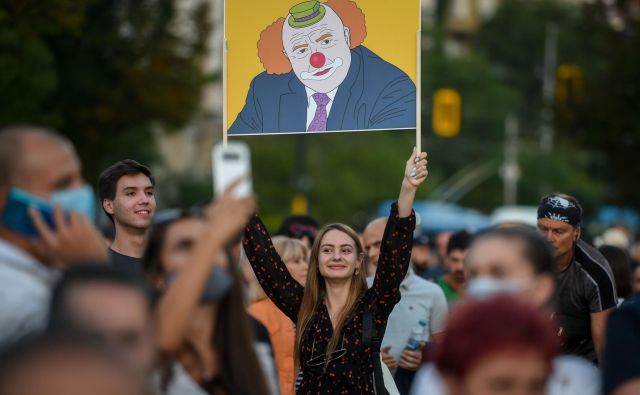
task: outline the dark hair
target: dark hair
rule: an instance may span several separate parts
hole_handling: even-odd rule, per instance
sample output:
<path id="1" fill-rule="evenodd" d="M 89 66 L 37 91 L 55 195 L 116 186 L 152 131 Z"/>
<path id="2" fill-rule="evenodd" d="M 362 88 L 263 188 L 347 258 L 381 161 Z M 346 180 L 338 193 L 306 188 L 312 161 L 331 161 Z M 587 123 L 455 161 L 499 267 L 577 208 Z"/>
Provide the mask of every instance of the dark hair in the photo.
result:
<path id="1" fill-rule="evenodd" d="M 281 235 L 296 239 L 301 239 L 306 236 L 310 241 L 311 245 L 314 242 L 319 226 L 317 221 L 313 217 L 306 215 L 290 215 L 284 219 L 278 232 L 277 235 Z"/>
<path id="2" fill-rule="evenodd" d="M 493 298 L 463 302 L 454 309 L 448 320 L 442 340 L 435 352 L 435 364 L 442 375 L 450 375 L 458 379 L 463 379 L 486 357 L 507 350 L 516 350 L 531 349 L 540 353 L 542 357 L 550 366 L 559 349 L 559 339 L 551 321 L 532 305 L 509 296 L 498 296 Z M 508 319 L 508 325 L 504 324 Z"/>
<path id="3" fill-rule="evenodd" d="M 613 274 L 618 297 L 623 299 L 631 296 L 633 292 L 632 289 L 632 283 L 631 260 L 629 254 L 621 248 L 609 245 L 604 245 L 598 249 L 608 262 Z"/>
<path id="4" fill-rule="evenodd" d="M 233 284 L 230 290 L 221 300 L 217 302 L 218 310 L 212 337 L 211 344 L 217 352 L 220 363 L 220 381 L 230 394 L 254 395 L 268 395 L 268 389 L 264 375 L 254 348 L 255 336 L 247 313 L 244 304 L 242 282 L 236 269 L 236 262 L 227 249 L 226 253 L 229 263 L 228 267 L 229 273 L 233 278 Z M 154 225 L 151 230 L 142 260 L 145 273 L 152 282 L 160 276 L 165 275 L 161 254 L 161 248 L 165 241 L 167 233 L 171 225 L 185 218 L 198 218 L 199 216 L 193 212 L 184 211 L 175 217 Z"/>
<path id="5" fill-rule="evenodd" d="M 537 231 L 525 226 L 515 226 L 511 227 L 504 227 L 490 228 L 482 231 L 475 235 L 472 245 L 480 241 L 492 238 L 497 238 L 512 241 L 520 241 L 523 246 L 522 253 L 526 261 L 530 263 L 535 274 L 554 274 L 556 269 L 556 263 L 551 246 Z"/>
<path id="6" fill-rule="evenodd" d="M 98 179 L 98 193 L 101 205 L 105 199 L 114 200 L 116 195 L 118 180 L 124 176 L 142 174 L 148 177 L 152 185 L 155 186 L 155 180 L 149 168 L 131 159 L 125 159 L 110 166 L 101 173 Z M 104 213 L 113 221 L 113 216 L 105 211 L 103 206 Z"/>
<path id="7" fill-rule="evenodd" d="M 51 297 L 48 324 L 48 329 L 55 332 L 82 332 L 82 328 L 77 328 L 78 321 L 69 305 L 69 295 L 75 287 L 90 284 L 110 284 L 128 287 L 140 293 L 146 301 L 150 310 L 154 307 L 149 287 L 141 276 L 135 276 L 127 272 L 105 265 L 87 264 L 73 267 L 64 272 L 62 276 L 54 286 Z"/>
<path id="8" fill-rule="evenodd" d="M 468 232 L 464 230 L 453 233 L 452 235 L 451 235 L 447 245 L 447 254 L 449 254 L 456 250 L 460 250 L 464 251 L 468 249 L 471 243 L 472 235 Z"/>
<path id="9" fill-rule="evenodd" d="M 251 324 L 250 317 L 246 311 L 244 304 L 242 282 L 238 270 L 234 270 L 238 264 L 227 251 L 227 257 L 229 261 L 229 271 L 233 278 L 233 285 L 228 293 L 218 304 L 217 318 L 212 337 L 212 345 L 217 351 L 220 363 L 220 378 L 230 394 L 257 395 L 269 395 L 267 382 L 255 350 L 255 330 Z M 252 380 L 247 380 L 248 376 Z"/>

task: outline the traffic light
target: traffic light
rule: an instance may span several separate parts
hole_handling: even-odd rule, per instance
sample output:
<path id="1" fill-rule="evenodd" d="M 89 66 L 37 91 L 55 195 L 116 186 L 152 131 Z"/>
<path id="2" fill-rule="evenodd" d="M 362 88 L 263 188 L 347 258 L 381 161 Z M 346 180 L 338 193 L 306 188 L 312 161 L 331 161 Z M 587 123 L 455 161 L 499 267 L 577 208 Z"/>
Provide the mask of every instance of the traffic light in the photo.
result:
<path id="1" fill-rule="evenodd" d="M 556 83 L 556 97 L 557 101 L 561 106 L 565 106 L 570 103 L 579 101 L 583 97 L 584 91 L 584 79 L 582 69 L 576 65 L 569 65 L 565 64 L 559 66 L 557 70 Z"/>
<path id="2" fill-rule="evenodd" d="M 297 215 L 304 215 L 308 214 L 308 200 L 304 194 L 298 193 L 293 197 L 291 205 L 291 213 Z"/>
<path id="3" fill-rule="evenodd" d="M 457 136 L 460 130 L 461 116 L 461 96 L 455 89 L 444 88 L 436 91 L 433 97 L 433 111 L 432 126 L 435 133 L 439 136 L 449 138 Z"/>

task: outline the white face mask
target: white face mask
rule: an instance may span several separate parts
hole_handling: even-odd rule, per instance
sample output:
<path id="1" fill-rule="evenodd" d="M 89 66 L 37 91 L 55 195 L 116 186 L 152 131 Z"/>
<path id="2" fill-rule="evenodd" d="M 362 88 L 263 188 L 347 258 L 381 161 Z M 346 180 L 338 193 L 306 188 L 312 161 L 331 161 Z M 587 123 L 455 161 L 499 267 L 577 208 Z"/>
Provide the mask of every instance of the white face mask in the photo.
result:
<path id="1" fill-rule="evenodd" d="M 474 298 L 481 299 L 503 294 L 516 294 L 521 292 L 521 287 L 509 281 L 496 279 L 485 277 L 471 279 L 466 288 L 467 294 Z"/>

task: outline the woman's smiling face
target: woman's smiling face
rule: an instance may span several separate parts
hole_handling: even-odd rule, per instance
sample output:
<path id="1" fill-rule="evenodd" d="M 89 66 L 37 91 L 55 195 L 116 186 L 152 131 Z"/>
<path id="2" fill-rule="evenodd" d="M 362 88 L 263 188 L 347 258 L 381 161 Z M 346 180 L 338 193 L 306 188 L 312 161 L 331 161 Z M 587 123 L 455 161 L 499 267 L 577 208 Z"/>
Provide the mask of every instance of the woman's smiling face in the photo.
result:
<path id="1" fill-rule="evenodd" d="M 362 258 L 358 253 L 355 242 L 349 235 L 337 229 L 334 229 L 327 232 L 323 237 L 321 241 L 318 259 L 320 273 L 324 279 L 344 279 L 352 277 L 356 268 L 359 268 L 362 262 Z"/>

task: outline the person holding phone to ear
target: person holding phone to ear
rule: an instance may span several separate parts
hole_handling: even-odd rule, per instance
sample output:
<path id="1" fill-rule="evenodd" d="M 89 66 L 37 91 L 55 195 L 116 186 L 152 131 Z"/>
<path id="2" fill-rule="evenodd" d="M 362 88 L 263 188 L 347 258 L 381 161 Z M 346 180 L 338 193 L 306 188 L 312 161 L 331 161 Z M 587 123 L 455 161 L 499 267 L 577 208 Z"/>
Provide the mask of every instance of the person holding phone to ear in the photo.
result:
<path id="1" fill-rule="evenodd" d="M 95 202 L 93 192 L 81 175 L 81 165 L 72 144 L 66 139 L 51 131 L 35 127 L 16 127 L 0 131 L 0 227 L 0 324 L 0 345 L 45 326 L 50 289 L 56 276 L 56 268 L 80 262 L 104 262 L 107 258 L 105 246 L 98 231 L 90 221 L 95 212 Z"/>
<path id="2" fill-rule="evenodd" d="M 327 225 L 319 231 L 312 247 L 307 281 L 304 287 L 293 278 L 275 249 L 266 228 L 256 214 L 245 229 L 244 250 L 259 282 L 267 295 L 297 326 L 295 362 L 303 377 L 297 394 L 387 394 L 383 381 L 380 357 L 380 342 L 384 334 L 388 317 L 400 298 L 400 285 L 408 269 L 416 217 L 412 207 L 417 189 L 427 177 L 427 154 L 414 151 L 406 164 L 398 201 L 392 205 L 381 246 L 378 269 L 371 288 L 367 289 L 363 247 L 356 233 L 347 225 L 338 223 Z"/>

